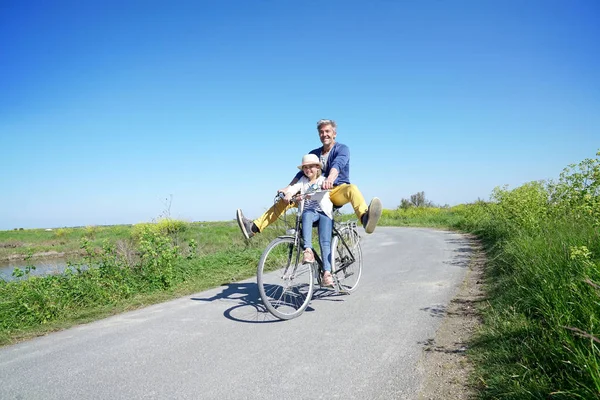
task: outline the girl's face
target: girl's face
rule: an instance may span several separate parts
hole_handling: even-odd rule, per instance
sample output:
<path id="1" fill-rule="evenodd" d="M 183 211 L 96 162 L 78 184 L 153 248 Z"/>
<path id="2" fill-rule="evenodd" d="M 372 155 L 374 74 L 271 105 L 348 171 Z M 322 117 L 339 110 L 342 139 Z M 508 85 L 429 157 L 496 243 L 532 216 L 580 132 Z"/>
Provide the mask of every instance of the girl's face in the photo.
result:
<path id="1" fill-rule="evenodd" d="M 304 173 L 309 179 L 313 179 L 317 177 L 318 177 L 318 173 L 320 169 L 319 165 L 314 164 L 312 165 L 306 165 L 302 167 L 302 169 Z"/>

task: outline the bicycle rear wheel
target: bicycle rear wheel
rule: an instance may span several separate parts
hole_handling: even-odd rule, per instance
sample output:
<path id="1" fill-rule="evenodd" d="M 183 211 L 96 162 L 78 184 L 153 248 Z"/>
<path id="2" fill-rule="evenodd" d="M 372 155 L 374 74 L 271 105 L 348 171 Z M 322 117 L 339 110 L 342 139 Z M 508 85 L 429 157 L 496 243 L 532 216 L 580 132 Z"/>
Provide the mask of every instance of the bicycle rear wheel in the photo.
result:
<path id="1" fill-rule="evenodd" d="M 362 272 L 363 261 L 359 235 L 356 230 L 348 227 L 340 230 L 338 235 L 333 236 L 331 247 L 332 249 L 332 269 L 333 273 L 339 282 L 340 287 L 343 291 L 352 292 L 357 288 Z"/>
<path id="2" fill-rule="evenodd" d="M 257 282 L 261 299 L 268 311 L 278 318 L 285 320 L 294 318 L 302 314 L 310 302 L 314 290 L 313 271 L 311 264 L 302 264 L 300 248 L 296 245 L 293 237 L 283 237 L 274 239 L 267 247 L 260 258 L 257 270 Z"/>

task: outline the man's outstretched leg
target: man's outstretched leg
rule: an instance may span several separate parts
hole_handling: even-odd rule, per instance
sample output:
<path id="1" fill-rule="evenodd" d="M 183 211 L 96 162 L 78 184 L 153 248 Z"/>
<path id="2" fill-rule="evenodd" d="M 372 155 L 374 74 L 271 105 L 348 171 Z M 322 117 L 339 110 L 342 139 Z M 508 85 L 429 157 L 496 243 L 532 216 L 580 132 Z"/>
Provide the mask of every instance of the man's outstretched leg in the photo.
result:
<path id="1" fill-rule="evenodd" d="M 330 193 L 330 197 L 333 204 L 337 206 L 342 206 L 350 202 L 357 216 L 361 222 L 366 232 L 370 234 L 374 231 L 380 218 L 382 211 L 382 202 L 375 196 L 367 207 L 367 205 L 362 194 L 354 184 L 343 184 L 333 188 Z"/>
<path id="2" fill-rule="evenodd" d="M 254 221 L 244 217 L 243 213 L 241 209 L 237 209 L 236 214 L 236 219 L 241 230 L 245 238 L 249 239 L 262 231 L 269 225 L 276 220 L 289 208 L 293 207 L 293 205 L 287 204 L 283 201 L 279 200 L 271 208 Z"/>

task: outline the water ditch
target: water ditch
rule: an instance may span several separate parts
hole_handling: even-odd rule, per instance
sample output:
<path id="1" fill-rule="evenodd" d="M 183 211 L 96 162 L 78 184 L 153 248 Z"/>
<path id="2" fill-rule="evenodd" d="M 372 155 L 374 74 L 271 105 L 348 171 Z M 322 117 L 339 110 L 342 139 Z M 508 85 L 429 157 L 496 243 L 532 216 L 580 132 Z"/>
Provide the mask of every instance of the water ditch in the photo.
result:
<path id="1" fill-rule="evenodd" d="M 62 274 L 68 266 L 67 259 L 65 258 L 51 258 L 47 259 L 29 260 L 30 261 L 22 260 L 0 261 L 0 279 L 7 281 L 11 281 L 17 279 L 12 274 L 16 267 L 24 271 L 27 266 L 34 266 L 36 269 L 31 269 L 29 275 L 32 276 L 43 276 L 55 274 Z"/>

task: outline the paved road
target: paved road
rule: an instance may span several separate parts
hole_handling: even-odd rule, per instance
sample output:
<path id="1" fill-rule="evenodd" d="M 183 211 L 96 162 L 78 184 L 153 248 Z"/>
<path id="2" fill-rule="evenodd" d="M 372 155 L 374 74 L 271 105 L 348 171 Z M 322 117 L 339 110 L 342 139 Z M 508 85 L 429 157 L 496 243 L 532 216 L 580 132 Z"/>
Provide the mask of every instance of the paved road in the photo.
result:
<path id="1" fill-rule="evenodd" d="M 423 345 L 435 335 L 445 308 L 465 276 L 471 252 L 469 241 L 459 234 L 425 229 L 379 227 L 374 234 L 363 236 L 364 268 L 361 283 L 356 292 L 348 296 L 335 296 L 327 292 L 319 294 L 302 317 L 286 322 L 275 320 L 263 311 L 254 280 L 235 283 L 173 301 L 149 307 L 0 349 L 0 399 L 237 399 L 416 399 L 424 378 L 420 362 Z"/>

